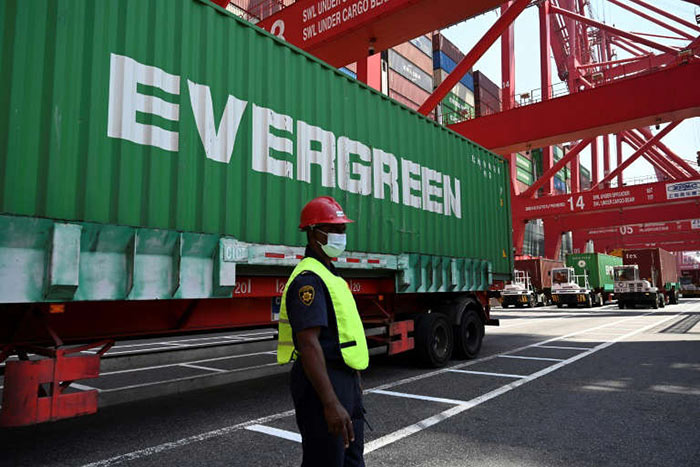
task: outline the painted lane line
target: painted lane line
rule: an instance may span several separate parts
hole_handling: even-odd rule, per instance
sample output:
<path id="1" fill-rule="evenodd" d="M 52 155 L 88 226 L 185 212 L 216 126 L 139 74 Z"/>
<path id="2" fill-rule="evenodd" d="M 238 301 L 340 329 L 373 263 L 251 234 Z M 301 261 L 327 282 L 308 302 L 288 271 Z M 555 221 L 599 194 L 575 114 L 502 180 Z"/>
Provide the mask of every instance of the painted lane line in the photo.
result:
<path id="1" fill-rule="evenodd" d="M 568 350 L 579 350 L 583 351 L 590 350 L 591 347 L 583 347 L 563 346 L 542 345 L 536 347 L 541 348 L 555 349 Z"/>
<path id="2" fill-rule="evenodd" d="M 456 405 L 466 404 L 466 401 L 420 395 L 400 392 L 380 390 L 369 390 L 369 394 L 378 394 L 397 397 L 413 399 L 431 402 L 435 402 Z"/>
<path id="3" fill-rule="evenodd" d="M 502 355 L 501 358 L 519 359 L 528 360 L 548 361 L 559 362 L 566 360 L 564 359 L 551 358 L 539 357 L 524 356 L 516 355 Z"/>
<path id="4" fill-rule="evenodd" d="M 441 374 L 446 372 L 471 366 L 486 362 L 497 358 L 502 355 L 514 354 L 524 350 L 554 342 L 568 339 L 576 336 L 582 333 L 606 327 L 615 325 L 629 319 L 629 316 L 619 320 L 596 326 L 592 328 L 577 331 L 561 336 L 553 337 L 537 343 L 526 345 L 497 354 L 491 355 L 441 369 L 406 378 L 378 386 L 372 389 L 389 389 L 396 386 L 410 383 Z M 648 312 L 641 316 L 647 316 L 655 312 Z"/>
<path id="5" fill-rule="evenodd" d="M 184 364 L 195 364 L 232 359 L 271 354 L 267 351 L 265 352 L 260 352 L 230 356 L 218 357 L 208 359 L 198 360 L 188 362 L 167 364 L 145 367 L 129 369 L 100 373 L 100 376 L 104 376 L 151 370 L 175 367 Z"/>
<path id="6" fill-rule="evenodd" d="M 464 404 L 452 408 L 414 424 L 374 440 L 365 445 L 365 453 L 367 454 L 419 432 L 501 395 L 577 361 L 613 345 L 619 341 L 650 329 L 679 315 L 676 315 L 644 327 L 599 345 L 587 351 L 555 364 L 537 372 L 468 401 Z"/>
<path id="7" fill-rule="evenodd" d="M 253 420 L 191 436 L 174 441 L 116 456 L 108 459 L 86 464 L 82 467 L 106 467 L 147 457 L 166 451 L 215 438 L 228 435 L 240 430 L 257 424 L 260 425 L 267 423 L 289 416 L 294 415 L 294 410 L 283 412 Z"/>
<path id="8" fill-rule="evenodd" d="M 500 377 L 513 378 L 519 379 L 528 377 L 525 375 L 521 375 L 511 374 L 499 373 L 487 372 L 468 370 L 452 369 L 448 371 L 451 372 L 469 374 L 480 375 Z"/>
<path id="9" fill-rule="evenodd" d="M 103 391 L 102 390 L 98 388 L 93 387 L 77 383 L 72 383 L 71 382 L 70 387 L 84 391 L 90 391 L 95 390 L 99 392 Z"/>
<path id="10" fill-rule="evenodd" d="M 224 373 L 228 371 L 224 369 L 223 369 L 208 367 L 190 364 L 186 363 L 181 363 L 183 364 L 179 364 L 179 366 L 184 367 L 201 370 L 212 372 Z"/>
<path id="11" fill-rule="evenodd" d="M 258 424 L 245 427 L 245 429 L 250 431 L 257 432 L 265 434 L 296 442 L 300 444 L 302 440 L 300 434 L 293 432 L 276 428 L 266 426 Z"/>
<path id="12" fill-rule="evenodd" d="M 129 461 L 143 458 L 191 444 L 222 436 L 225 436 L 251 425 L 260 424 L 294 415 L 294 409 L 257 419 L 191 436 L 177 440 L 115 456 L 111 458 L 87 464 L 83 467 L 106 467 Z M 450 371 L 463 372 L 459 369 L 497 358 L 500 354 L 496 354 L 456 365 L 452 367 L 434 371 L 384 384 L 372 389 L 387 389 L 400 385 L 424 379 Z M 579 331 L 548 339 L 537 343 L 519 347 L 506 352 L 503 354 L 515 353 L 532 347 L 570 338 L 588 330 L 608 327 L 632 318 L 628 316 L 619 320 L 596 326 L 587 330 Z M 642 315 L 646 316 L 654 314 L 653 310 Z M 145 385 L 135 385 L 134 389 Z M 120 388 L 120 390 L 129 389 L 132 387 Z M 363 392 L 368 393 L 369 389 Z M 635 314 L 635 318 L 640 317 Z"/>
<path id="13" fill-rule="evenodd" d="M 107 393 L 119 392 L 131 390 L 139 388 L 156 386 L 167 383 L 174 383 L 188 381 L 194 378 L 212 377 L 214 375 L 208 374 L 202 374 L 200 375 L 189 376 L 158 381 L 154 381 L 146 383 L 123 386 L 111 389 L 103 389 L 102 392 Z M 224 373 L 231 374 L 265 368 L 279 365 L 276 363 L 270 363 L 261 365 L 240 368 L 229 370 L 223 370 Z"/>

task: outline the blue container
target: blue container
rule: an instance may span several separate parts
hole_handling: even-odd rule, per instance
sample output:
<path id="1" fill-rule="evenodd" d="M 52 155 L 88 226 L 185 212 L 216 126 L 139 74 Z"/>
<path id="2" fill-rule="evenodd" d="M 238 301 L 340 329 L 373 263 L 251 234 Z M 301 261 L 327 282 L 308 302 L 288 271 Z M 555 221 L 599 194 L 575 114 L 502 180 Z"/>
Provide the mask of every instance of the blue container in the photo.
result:
<path id="1" fill-rule="evenodd" d="M 450 73 L 455 69 L 457 64 L 443 52 L 438 50 L 433 52 L 433 69 L 442 69 Z M 460 81 L 460 82 L 473 92 L 475 88 L 473 77 L 472 73 L 468 72 Z"/>
<path id="2" fill-rule="evenodd" d="M 345 67 L 342 67 L 338 70 L 344 73 L 354 79 L 358 78 L 357 77 L 356 73 L 352 71 Z"/>

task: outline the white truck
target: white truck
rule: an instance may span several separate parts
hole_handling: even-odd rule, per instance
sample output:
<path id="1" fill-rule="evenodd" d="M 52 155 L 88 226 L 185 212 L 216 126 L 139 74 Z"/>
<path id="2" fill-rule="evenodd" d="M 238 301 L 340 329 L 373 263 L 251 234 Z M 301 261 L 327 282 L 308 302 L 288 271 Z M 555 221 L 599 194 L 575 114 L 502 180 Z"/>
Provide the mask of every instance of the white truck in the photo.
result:
<path id="1" fill-rule="evenodd" d="M 665 299 L 663 291 L 661 291 L 649 281 L 640 278 L 639 266 L 635 264 L 630 265 L 616 266 L 614 269 L 614 293 L 618 301 L 618 308 L 623 309 L 626 307 L 633 308 L 637 305 L 644 305 L 656 309 L 660 307 L 665 307 Z"/>
<path id="2" fill-rule="evenodd" d="M 525 306 L 532 308 L 541 303 L 546 303 L 546 297 L 540 297 L 534 290 L 529 275 L 524 271 L 514 270 L 514 278 L 512 282 L 505 285 L 501 293 L 501 304 L 503 308 L 507 308 L 512 305 L 518 308 Z"/>
<path id="3" fill-rule="evenodd" d="M 601 306 L 603 302 L 602 296 L 594 291 L 589 284 L 588 276 L 586 274 L 576 275 L 572 267 L 551 269 L 552 281 L 552 301 L 559 309 L 566 305 L 570 307 L 582 305 L 587 308 L 595 306 Z"/>

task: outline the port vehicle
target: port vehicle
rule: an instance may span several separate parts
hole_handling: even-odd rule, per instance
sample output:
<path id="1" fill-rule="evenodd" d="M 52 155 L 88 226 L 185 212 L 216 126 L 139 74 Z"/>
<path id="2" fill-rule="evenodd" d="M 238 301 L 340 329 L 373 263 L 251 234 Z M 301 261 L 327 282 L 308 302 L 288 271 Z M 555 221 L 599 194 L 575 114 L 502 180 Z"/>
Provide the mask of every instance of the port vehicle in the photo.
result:
<path id="1" fill-rule="evenodd" d="M 576 275 L 584 275 L 588 278 L 588 283 L 595 296 L 593 302 L 602 304 L 611 302 L 613 300 L 614 289 L 613 268 L 623 264 L 623 260 L 619 256 L 609 255 L 601 253 L 577 253 L 566 255 L 565 260 L 566 266 L 573 268 Z"/>
<path id="2" fill-rule="evenodd" d="M 680 296 L 680 283 L 676 263 L 676 258 L 669 252 L 660 248 L 649 248 L 645 249 L 638 249 L 624 250 L 622 256 L 625 267 L 616 272 L 615 289 L 619 308 L 634 307 L 638 305 L 649 306 L 655 308 L 669 304 L 677 304 Z"/>
<path id="3" fill-rule="evenodd" d="M 588 308 L 602 305 L 602 296 L 591 288 L 586 274 L 575 274 L 574 268 L 570 267 L 556 268 L 551 270 L 552 284 L 552 301 L 559 309 L 564 306 L 573 307 L 582 306 Z"/>
<path id="4" fill-rule="evenodd" d="M 540 257 L 516 257 L 515 262 L 515 269 L 526 272 L 530 278 L 531 283 L 539 305 L 547 305 L 551 304 L 551 291 L 552 287 L 551 278 L 551 270 L 554 268 L 564 267 L 564 263 L 561 261 Z"/>
<path id="5" fill-rule="evenodd" d="M 534 290 L 528 273 L 524 271 L 520 271 L 516 269 L 514 272 L 514 278 L 510 283 L 506 284 L 501 292 L 501 307 L 506 308 L 512 305 L 517 308 L 521 308 L 525 306 L 531 308 L 536 306 L 541 302 Z"/>
<path id="6" fill-rule="evenodd" d="M 511 280 L 513 265 L 508 161 L 205 0 L 155 0 L 125 3 L 78 0 L 47 3 L 41 16 L 30 1 L 0 9 L 4 36 L 0 59 L 12 73 L 0 73 L 4 133 L 0 237 L 0 360 L 31 354 L 33 359 L 6 361 L 0 424 L 4 426 L 26 425 L 96 412 L 98 391 L 75 390 L 71 383 L 99 376 L 100 358 L 116 338 L 165 335 L 242 328 L 274 328 L 278 322 L 280 297 L 289 274 L 304 254 L 305 235 L 297 229 L 301 207 L 315 196 L 332 195 L 356 223 L 348 228 L 348 249 L 334 261 L 355 296 L 373 355 L 413 352 L 417 364 L 441 367 L 453 357 L 472 358 L 479 354 L 486 326 L 499 324 L 490 314 L 488 292 L 493 282 Z M 50 394 L 38 395 L 37 383 L 51 385 Z"/>

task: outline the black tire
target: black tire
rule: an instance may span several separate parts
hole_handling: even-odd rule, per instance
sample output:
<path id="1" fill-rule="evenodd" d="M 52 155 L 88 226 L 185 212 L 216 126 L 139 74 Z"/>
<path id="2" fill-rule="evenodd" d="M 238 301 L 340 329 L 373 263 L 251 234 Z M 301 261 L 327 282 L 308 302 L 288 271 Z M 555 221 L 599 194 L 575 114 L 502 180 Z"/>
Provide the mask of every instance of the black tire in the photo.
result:
<path id="1" fill-rule="evenodd" d="M 589 293 L 586 297 L 585 307 L 588 308 L 592 308 L 593 304 L 593 300 L 590 294 Z"/>
<path id="2" fill-rule="evenodd" d="M 673 289 L 672 288 L 669 299 L 669 304 L 674 304 L 674 305 L 679 303 L 679 293 L 677 290 Z"/>
<path id="3" fill-rule="evenodd" d="M 475 310 L 465 310 L 460 325 L 454 327 L 454 353 L 457 358 L 468 359 L 474 359 L 478 354 L 481 347 L 484 335 L 484 324 Z"/>
<path id="4" fill-rule="evenodd" d="M 556 304 L 557 308 L 561 309 L 563 306 L 561 303 L 558 303 Z"/>
<path id="5" fill-rule="evenodd" d="M 597 305 L 598 307 L 602 307 L 604 304 L 604 300 L 603 295 L 604 294 L 600 293 L 598 294 L 597 295 Z"/>
<path id="6" fill-rule="evenodd" d="M 659 302 L 659 298 L 658 294 L 655 298 L 654 303 L 653 301 L 652 308 L 654 309 L 658 309 L 660 301 Z"/>
<path id="7" fill-rule="evenodd" d="M 537 304 L 537 298 L 533 296 L 530 296 L 528 303 L 528 307 L 530 308 L 534 308 Z"/>
<path id="8" fill-rule="evenodd" d="M 664 294 L 660 294 L 659 299 L 659 304 L 660 308 L 665 308 L 666 304 L 665 300 L 665 296 Z M 670 302 L 669 303 L 670 305 Z"/>
<path id="9" fill-rule="evenodd" d="M 416 320 L 415 335 L 415 343 L 418 356 L 422 363 L 435 368 L 444 366 L 449 360 L 452 355 L 454 344 L 454 335 L 452 327 L 444 316 L 438 313 L 423 314 Z"/>
<path id="10" fill-rule="evenodd" d="M 618 300 L 618 309 L 623 309 L 625 308 L 625 304 L 623 302 L 619 302 Z"/>
<path id="11" fill-rule="evenodd" d="M 521 308 L 523 307 L 522 303 L 516 303 L 514 306 L 517 308 Z"/>

